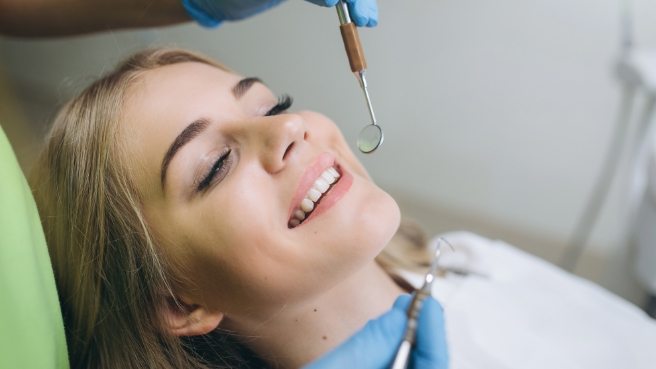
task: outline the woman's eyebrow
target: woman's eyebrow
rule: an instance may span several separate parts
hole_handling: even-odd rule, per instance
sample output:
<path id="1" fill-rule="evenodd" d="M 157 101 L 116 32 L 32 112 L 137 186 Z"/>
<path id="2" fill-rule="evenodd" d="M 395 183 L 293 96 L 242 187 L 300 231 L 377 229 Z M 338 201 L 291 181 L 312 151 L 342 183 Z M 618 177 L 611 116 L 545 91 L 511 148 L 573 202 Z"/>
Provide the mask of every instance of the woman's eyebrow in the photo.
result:
<path id="1" fill-rule="evenodd" d="M 263 83 L 261 79 L 257 77 L 248 77 L 241 80 L 232 88 L 232 92 L 236 99 L 240 99 L 254 83 Z"/>
<path id="2" fill-rule="evenodd" d="M 167 169 L 170 163 L 176 153 L 186 144 L 205 130 L 209 124 L 209 121 L 205 119 L 199 119 L 190 124 L 178 135 L 169 148 L 164 156 L 161 166 L 161 183 L 162 189 L 164 192 Z"/>
<path id="3" fill-rule="evenodd" d="M 199 119 L 190 124 L 177 136 L 165 154 L 161 166 L 161 171 L 160 178 L 162 190 L 164 192 L 167 170 L 170 163 L 177 152 L 185 145 L 205 130 L 209 124 L 208 119 Z M 257 77 L 246 77 L 248 78 L 241 79 L 231 90 L 236 99 L 240 99 L 250 88 L 254 83 L 263 83 L 261 79 Z"/>

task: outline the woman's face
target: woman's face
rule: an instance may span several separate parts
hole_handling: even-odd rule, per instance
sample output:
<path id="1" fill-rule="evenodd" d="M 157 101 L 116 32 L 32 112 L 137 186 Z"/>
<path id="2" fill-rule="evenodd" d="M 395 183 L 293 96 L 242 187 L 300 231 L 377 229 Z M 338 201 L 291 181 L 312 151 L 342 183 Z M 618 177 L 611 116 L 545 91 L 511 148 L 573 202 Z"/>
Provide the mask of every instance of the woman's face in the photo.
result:
<path id="1" fill-rule="evenodd" d="M 158 68 L 147 72 L 130 88 L 121 124 L 130 167 L 142 197 L 146 217 L 159 245 L 170 259 L 185 273 L 184 289 L 178 292 L 184 299 L 227 314 L 261 313 L 268 309 L 274 310 L 283 304 L 300 302 L 331 287 L 373 259 L 391 238 L 399 223 L 399 210 L 393 199 L 375 185 L 347 145 L 337 126 L 325 116 L 311 111 L 287 112 L 264 84 L 204 64 L 187 62 Z M 320 197 L 303 222 L 295 226 L 298 212 L 311 189 L 318 190 Z M 322 175 L 328 185 L 335 170 L 340 176 L 329 188 L 317 181 Z"/>

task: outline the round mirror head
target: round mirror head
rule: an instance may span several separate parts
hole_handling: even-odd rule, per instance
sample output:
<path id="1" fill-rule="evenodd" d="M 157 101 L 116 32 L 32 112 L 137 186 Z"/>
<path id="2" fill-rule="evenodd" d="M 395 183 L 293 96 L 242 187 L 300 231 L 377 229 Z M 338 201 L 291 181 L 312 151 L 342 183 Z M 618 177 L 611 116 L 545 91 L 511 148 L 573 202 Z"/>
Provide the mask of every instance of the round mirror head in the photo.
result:
<path id="1" fill-rule="evenodd" d="M 371 124 L 364 127 L 360 133 L 357 140 L 357 146 L 359 150 L 363 153 L 370 153 L 376 150 L 382 143 L 384 138 L 382 130 L 379 125 Z"/>

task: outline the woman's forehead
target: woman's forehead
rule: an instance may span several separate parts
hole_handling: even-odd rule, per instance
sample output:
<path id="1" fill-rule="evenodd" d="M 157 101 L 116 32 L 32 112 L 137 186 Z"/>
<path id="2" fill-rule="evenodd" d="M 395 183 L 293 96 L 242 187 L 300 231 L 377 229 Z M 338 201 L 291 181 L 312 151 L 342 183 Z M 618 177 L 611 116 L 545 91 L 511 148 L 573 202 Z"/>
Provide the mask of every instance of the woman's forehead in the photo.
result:
<path id="1" fill-rule="evenodd" d="M 212 86 L 213 89 L 224 89 L 228 92 L 242 77 L 234 73 L 226 71 L 208 64 L 196 62 L 184 62 L 164 66 L 149 70 L 143 73 L 141 77 L 142 82 L 135 85 L 136 88 L 143 87 L 165 88 L 167 92 L 174 92 L 182 89 L 197 86 Z"/>
<path id="2" fill-rule="evenodd" d="M 135 178 L 142 188 L 151 188 L 156 182 L 157 162 L 161 160 L 168 146 L 186 125 L 204 115 L 212 109 L 228 109 L 235 103 L 230 90 L 242 77 L 209 65 L 196 62 L 186 62 L 160 67 L 144 72 L 130 88 L 125 98 L 120 125 L 128 156 L 132 158 L 131 165 L 137 165 L 141 169 L 133 171 L 140 178 Z"/>
<path id="3" fill-rule="evenodd" d="M 203 114 L 203 110 L 222 105 L 224 109 L 234 104 L 234 97 L 231 91 L 242 77 L 210 65 L 194 62 L 186 62 L 161 67 L 144 72 L 139 79 L 129 90 L 124 102 L 123 119 L 131 129 L 137 129 L 141 126 L 155 125 L 161 128 L 172 121 L 184 124 L 186 120 L 198 118 L 193 115 Z"/>
<path id="4" fill-rule="evenodd" d="M 178 135 L 191 123 L 201 119 L 227 115 L 241 110 L 237 100 L 244 100 L 237 91 L 239 84 L 248 79 L 207 64 L 192 62 L 187 62 L 161 67 L 145 72 L 132 88 L 126 99 L 120 124 L 126 144 L 127 154 L 133 158 L 130 165 L 140 167 L 134 172 L 139 188 L 158 188 L 156 179 L 161 178 L 158 173 L 159 165 L 168 148 Z M 253 88 L 253 97 L 257 99 L 276 99 L 262 83 Z"/>

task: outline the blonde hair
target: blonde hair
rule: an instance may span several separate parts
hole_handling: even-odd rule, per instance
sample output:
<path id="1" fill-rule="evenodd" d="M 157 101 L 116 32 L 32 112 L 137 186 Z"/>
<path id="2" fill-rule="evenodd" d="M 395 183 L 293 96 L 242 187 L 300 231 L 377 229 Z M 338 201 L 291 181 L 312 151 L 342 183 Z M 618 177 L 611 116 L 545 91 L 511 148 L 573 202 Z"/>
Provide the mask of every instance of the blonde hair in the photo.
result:
<path id="1" fill-rule="evenodd" d="M 55 120 L 31 178 L 44 228 L 61 301 L 72 368 L 263 368 L 265 364 L 235 339 L 234 335 L 218 329 L 205 336 L 185 338 L 171 336 L 164 327 L 162 319 L 166 304 L 176 303 L 172 283 L 181 275 L 158 249 L 141 209 L 141 199 L 126 165 L 128 159 L 119 138 L 122 133 L 118 124 L 127 90 L 147 71 L 167 65 L 185 62 L 199 62 L 225 70 L 224 66 L 197 54 L 177 49 L 155 49 L 140 52 L 127 59 L 112 72 L 95 82 L 62 108 Z M 398 265 L 399 254 L 392 253 L 391 257 L 380 256 L 378 262 L 387 267 Z M 412 237 L 402 237 L 402 250 L 413 244 Z M 413 249 L 421 250 L 416 243 Z"/>
<path id="2" fill-rule="evenodd" d="M 156 246 L 141 209 L 141 200 L 128 172 L 118 123 L 127 90 L 146 71 L 167 65 L 185 62 L 199 62 L 226 70 L 223 66 L 200 55 L 177 49 L 157 49 L 142 51 L 125 60 L 114 71 L 92 84 L 61 109 L 47 137 L 46 144 L 35 165 L 31 178 L 44 229 L 55 274 L 63 313 L 72 368 L 204 368 L 245 366 L 252 355 L 227 334 L 217 331 L 202 341 L 169 336 L 161 323 L 162 310 L 167 302 L 176 301 L 172 291 L 170 265 Z M 202 343 L 210 341 L 213 346 L 202 350 Z"/>

